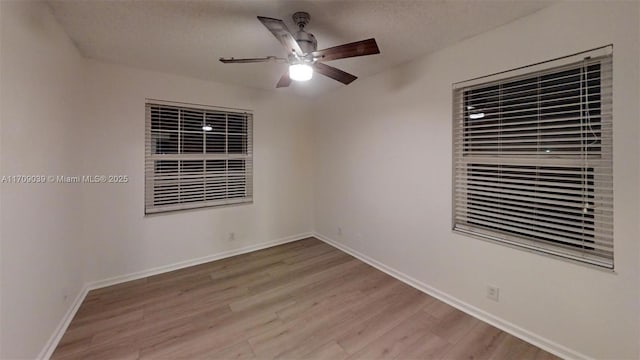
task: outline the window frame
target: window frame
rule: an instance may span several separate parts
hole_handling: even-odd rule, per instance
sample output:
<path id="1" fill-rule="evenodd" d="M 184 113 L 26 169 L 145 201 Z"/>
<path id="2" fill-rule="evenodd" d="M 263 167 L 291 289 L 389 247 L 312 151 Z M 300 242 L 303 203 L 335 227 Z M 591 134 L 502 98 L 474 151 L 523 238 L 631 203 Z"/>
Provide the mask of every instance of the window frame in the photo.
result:
<path id="1" fill-rule="evenodd" d="M 245 204 L 253 204 L 253 114 L 251 110 L 152 99 L 146 98 L 145 103 L 145 168 L 144 172 L 145 186 L 145 197 L 144 206 L 145 216 L 179 211 Z M 217 151 L 209 153 L 206 149 L 208 142 L 205 134 L 209 133 L 219 135 L 217 130 L 206 131 L 202 128 L 202 152 L 184 151 L 180 150 L 184 145 L 179 142 L 182 136 L 178 135 L 176 151 L 164 154 L 153 154 L 152 117 L 151 113 L 153 107 L 161 107 L 167 109 L 177 109 L 179 118 L 183 112 L 201 112 L 203 116 L 203 126 L 209 114 L 210 116 L 225 114 L 225 131 L 224 152 Z M 202 160 L 202 171 L 196 172 L 195 179 L 200 173 L 203 181 L 201 199 L 187 202 L 181 201 L 157 205 L 155 201 L 156 197 L 155 183 L 158 178 L 157 161 L 176 162 L 178 181 L 182 181 L 184 170 L 190 165 L 183 162 L 197 163 Z M 229 152 L 229 115 L 246 120 L 246 136 L 241 132 L 242 151 L 238 152 Z M 217 179 L 224 178 L 225 194 L 223 198 L 208 195 L 209 179 L 215 175 Z M 224 170 L 218 168 L 216 173 L 205 170 L 210 161 L 215 163 L 224 162 Z M 242 162 L 241 171 L 231 175 L 229 167 L 231 161 Z M 230 176 L 236 176 L 236 196 L 231 196 L 229 192 Z M 180 119 L 175 130 L 176 134 L 183 134 L 188 131 L 180 126 Z M 239 183 L 243 185 L 238 186 L 237 179 L 242 179 Z M 182 191 L 179 184 L 177 194 Z M 237 196 L 243 192 L 243 196 Z M 186 143 L 186 139 L 181 140 Z"/>
<path id="2" fill-rule="evenodd" d="M 464 227 L 472 227 L 467 223 L 460 227 L 458 218 L 459 176 L 458 169 L 463 158 L 464 146 L 457 142 L 467 138 L 461 131 L 459 121 L 464 121 L 466 110 L 464 103 L 465 91 L 487 87 L 499 82 L 507 83 L 532 76 L 541 76 L 545 71 L 552 73 L 556 69 L 585 61 L 589 59 L 603 59 L 600 63 L 600 75 L 605 71 L 612 72 L 613 45 L 607 45 L 602 47 L 555 59 L 513 69 L 452 84 L 452 194 L 451 227 L 453 232 L 459 234 L 541 254 L 613 271 L 615 264 L 613 229 L 613 189 L 611 189 L 611 199 L 610 214 L 611 221 L 603 226 L 611 233 L 611 259 L 606 259 L 589 254 L 585 251 L 573 250 L 554 245 L 549 243 L 498 231 L 470 229 Z M 613 182 L 613 123 L 612 106 L 613 100 L 611 97 L 606 105 L 610 111 L 607 130 L 600 129 L 603 135 L 606 130 L 609 144 L 601 145 L 602 149 L 607 147 L 608 154 L 600 161 L 608 161 L 610 169 L 608 173 L 612 188 Z M 540 168 L 553 162 L 536 162 L 541 156 L 530 158 L 529 163 Z M 464 186 L 468 186 L 470 175 L 462 175 Z M 612 79 L 608 80 L 609 92 L 613 92 Z M 462 211 L 469 213 L 469 205 L 464 205 L 466 210 Z M 603 69 L 603 64 L 608 61 L 608 68 Z M 467 160 L 465 167 L 474 162 Z M 598 109 L 602 109 L 605 103 L 601 103 Z M 462 202 L 468 202 L 469 193 L 466 192 L 467 200 Z M 601 84 L 601 91 L 606 86 Z M 496 155 L 497 159 L 503 155 Z"/>

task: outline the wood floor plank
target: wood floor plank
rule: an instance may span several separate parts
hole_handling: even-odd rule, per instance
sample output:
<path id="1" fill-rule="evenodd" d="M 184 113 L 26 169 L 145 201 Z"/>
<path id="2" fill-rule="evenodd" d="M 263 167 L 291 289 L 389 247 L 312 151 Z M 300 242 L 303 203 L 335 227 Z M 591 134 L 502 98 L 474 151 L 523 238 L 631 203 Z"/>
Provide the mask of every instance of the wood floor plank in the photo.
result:
<path id="1" fill-rule="evenodd" d="M 324 270 L 318 271 L 303 277 L 297 278 L 295 280 L 267 290 L 256 293 L 238 301 L 231 303 L 230 306 L 233 311 L 240 311 L 260 304 L 269 301 L 273 301 L 277 299 L 290 299 L 293 292 L 307 285 L 335 276 L 340 273 L 348 270 L 358 265 L 358 260 L 349 260 L 338 264 Z"/>
<path id="2" fill-rule="evenodd" d="M 347 338 L 353 334 L 359 332 L 362 328 L 366 328 L 371 319 L 379 318 L 392 304 L 397 305 L 407 299 L 407 295 L 415 292 L 415 290 L 397 281 L 394 286 L 386 288 L 381 288 L 376 295 L 387 295 L 385 296 L 363 296 L 345 305 L 338 307 L 329 311 L 346 311 L 343 321 L 332 325 L 323 327 L 302 341 L 293 348 L 279 355 L 284 358 L 304 358 L 307 354 L 315 351 L 321 346 L 330 341 L 337 341 Z"/>
<path id="3" fill-rule="evenodd" d="M 52 359 L 345 359 L 418 359 L 461 358 L 496 359 L 556 359 L 553 355 L 488 325 L 389 276 L 325 243 L 313 238 L 307 239 L 91 291 L 87 296 L 54 352 Z"/>
<path id="4" fill-rule="evenodd" d="M 299 252 L 292 256 L 290 256 L 283 260 L 286 263 L 291 265 L 303 262 L 307 262 L 307 260 L 323 255 L 330 252 L 339 252 L 341 251 L 331 246 L 321 242 L 321 243 L 305 248 L 303 252 Z"/>
<path id="5" fill-rule="evenodd" d="M 100 344 L 121 339 L 136 339 L 140 346 L 151 346 L 161 338 L 181 336 L 196 332 L 199 330 L 208 328 L 210 324 L 215 323 L 219 320 L 226 319 L 231 313 L 230 309 L 226 306 L 221 306 L 216 308 L 203 308 L 199 311 L 193 312 L 188 311 L 183 313 L 176 312 L 168 313 L 163 316 L 159 316 L 145 317 L 132 325 L 127 327 L 114 328 L 100 332 L 95 333 L 92 338 L 94 344 Z"/>
<path id="6" fill-rule="evenodd" d="M 496 350 L 499 344 L 504 341 L 507 334 L 496 328 L 484 322 L 478 322 L 474 327 L 444 354 L 444 358 L 459 359 L 476 359 L 481 360 L 490 358 Z"/>
<path id="7" fill-rule="evenodd" d="M 432 330 L 432 332 L 450 343 L 454 344 L 464 337 L 472 328 L 480 322 L 479 320 L 438 300 L 436 300 L 424 309 L 425 311 L 438 319 L 438 323 Z"/>
<path id="8" fill-rule="evenodd" d="M 259 311 L 240 315 L 233 313 L 227 318 L 218 322 L 212 323 L 210 327 L 192 335 L 175 338 L 161 344 L 143 348 L 140 353 L 142 359 L 194 358 L 226 348 L 227 346 L 245 338 L 252 336 L 271 329 L 282 324 L 275 313 L 266 311 Z"/>
<path id="9" fill-rule="evenodd" d="M 248 288 L 256 284 L 262 283 L 268 281 L 272 279 L 271 275 L 268 272 L 263 271 L 259 272 L 254 272 L 221 279 L 213 280 L 205 287 L 209 290 L 213 292 L 219 291 L 223 291 L 229 288 L 239 286 Z M 273 265 L 277 267 L 282 265 Z"/>
<path id="10" fill-rule="evenodd" d="M 371 278 L 376 276 L 378 272 L 372 272 L 369 267 L 362 263 L 357 263 L 356 265 L 347 269 L 335 276 L 328 277 L 319 281 L 308 284 L 292 292 L 292 296 L 298 301 L 302 302 L 312 300 L 320 301 L 326 297 L 341 293 L 347 293 L 355 291 L 361 291 L 371 282 Z"/>
<path id="11" fill-rule="evenodd" d="M 78 339 L 91 338 L 96 333 L 108 330 L 125 328 L 134 324 L 143 318 L 144 314 L 143 310 L 136 310 L 136 311 L 124 313 L 110 318 L 102 319 L 82 324 L 77 326 L 71 327 L 66 331 L 62 343 L 80 340 Z"/>
<path id="12" fill-rule="evenodd" d="M 305 359 L 314 360 L 322 360 L 326 359 L 337 360 L 343 360 L 348 358 L 349 354 L 344 351 L 335 341 L 332 341 L 323 345 L 316 350 L 304 356 Z"/>
<path id="13" fill-rule="evenodd" d="M 355 290 L 356 291 L 334 293 L 320 298 L 307 298 L 303 300 L 296 298 L 296 303 L 293 305 L 278 311 L 277 313 L 280 319 L 284 322 L 288 322 L 302 317 L 311 316 L 316 314 L 329 312 L 335 309 L 341 309 L 347 307 L 365 296 L 359 291 Z"/>
<path id="14" fill-rule="evenodd" d="M 202 357 L 211 360 L 242 360 L 255 359 L 255 355 L 250 345 L 247 341 L 242 341 L 242 342 L 235 344 L 221 350 L 215 350 L 210 353 L 206 354 L 202 354 Z"/>
<path id="15" fill-rule="evenodd" d="M 333 267 L 335 265 L 339 265 L 353 260 L 353 258 L 341 252 L 335 251 L 336 252 L 331 252 L 312 258 L 305 262 L 294 264 L 282 269 L 279 275 L 270 272 L 273 280 L 249 287 L 252 293 L 257 293 L 294 282 L 308 275 L 314 274 Z"/>
<path id="16" fill-rule="evenodd" d="M 257 272 L 265 272 L 268 270 L 273 270 L 273 266 L 277 264 L 285 265 L 283 261 L 285 257 L 274 255 L 269 257 L 250 259 L 247 262 L 238 264 L 230 264 L 222 268 L 216 269 L 209 269 L 208 273 L 210 278 L 213 280 L 226 279 L 234 278 L 234 277 Z"/>
<path id="17" fill-rule="evenodd" d="M 80 339 L 70 340 L 69 338 L 65 339 L 63 338 L 57 346 L 53 355 L 55 359 L 63 360 L 70 359 L 80 359 L 83 357 L 81 355 L 87 351 L 91 345 L 92 339 L 91 337 L 85 337 Z"/>
<path id="18" fill-rule="evenodd" d="M 559 360 L 559 358 L 547 352 L 511 335 L 506 334 L 504 341 L 501 342 L 493 353 L 490 358 L 493 360 L 502 359 L 540 360 Z"/>
<path id="19" fill-rule="evenodd" d="M 430 332 L 424 335 L 424 336 L 414 343 L 408 346 L 394 358 L 398 360 L 411 359 L 443 359 L 445 353 L 449 350 L 452 345 L 436 335 Z"/>
<path id="20" fill-rule="evenodd" d="M 350 333 L 338 340 L 338 344 L 349 353 L 353 354 L 362 349 L 379 337 L 402 322 L 419 312 L 433 300 L 425 296 L 416 290 L 410 294 L 405 296 L 398 301 L 388 304 L 381 313 L 364 322 Z"/>
<path id="21" fill-rule="evenodd" d="M 393 359 L 397 357 L 404 351 L 410 348 L 426 336 L 433 334 L 429 331 L 435 324 L 435 320 L 431 316 L 424 312 L 419 312 L 414 315 L 406 319 L 395 327 L 376 338 L 348 359 Z"/>
<path id="22" fill-rule="evenodd" d="M 256 354 L 268 358 L 300 358 L 303 353 L 310 352 L 305 349 L 300 349 L 301 345 L 307 345 L 313 335 L 323 328 L 330 328 L 341 324 L 349 319 L 349 313 L 347 309 L 340 309 L 334 308 L 334 311 L 330 311 L 317 313 L 300 318 L 288 323 L 283 323 L 279 326 L 273 328 L 271 331 L 262 333 L 248 340 Z"/>

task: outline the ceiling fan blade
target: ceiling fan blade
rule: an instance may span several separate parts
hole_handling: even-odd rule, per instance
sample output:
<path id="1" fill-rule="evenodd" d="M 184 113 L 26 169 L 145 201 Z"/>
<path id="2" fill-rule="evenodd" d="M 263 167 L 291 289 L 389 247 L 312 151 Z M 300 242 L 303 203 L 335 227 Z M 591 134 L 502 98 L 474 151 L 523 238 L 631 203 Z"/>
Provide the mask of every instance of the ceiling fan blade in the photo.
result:
<path id="1" fill-rule="evenodd" d="M 291 83 L 292 80 L 291 79 L 289 76 L 289 75 L 288 71 L 284 73 L 278 82 L 276 86 L 276 88 L 288 87 Z"/>
<path id="2" fill-rule="evenodd" d="M 312 55 L 320 60 L 325 61 L 368 55 L 379 54 L 380 51 L 374 38 L 346 44 L 345 44 L 313 52 Z"/>
<path id="3" fill-rule="evenodd" d="M 287 60 L 283 58 L 278 58 L 274 56 L 267 56 L 269 57 L 255 58 L 241 58 L 237 59 L 232 57 L 230 58 L 220 58 L 219 60 L 224 63 L 248 63 L 271 62 L 287 62 Z"/>
<path id="4" fill-rule="evenodd" d="M 321 74 L 338 81 L 343 83 L 343 84 L 347 85 L 357 79 L 357 77 L 353 75 L 331 66 L 322 63 L 316 62 L 313 66 L 316 71 Z"/>
<path id="5" fill-rule="evenodd" d="M 288 53 L 294 52 L 298 56 L 300 57 L 304 55 L 299 45 L 289 30 L 286 25 L 282 20 L 265 17 L 257 16 L 258 20 L 278 39 L 283 46 L 287 49 Z"/>

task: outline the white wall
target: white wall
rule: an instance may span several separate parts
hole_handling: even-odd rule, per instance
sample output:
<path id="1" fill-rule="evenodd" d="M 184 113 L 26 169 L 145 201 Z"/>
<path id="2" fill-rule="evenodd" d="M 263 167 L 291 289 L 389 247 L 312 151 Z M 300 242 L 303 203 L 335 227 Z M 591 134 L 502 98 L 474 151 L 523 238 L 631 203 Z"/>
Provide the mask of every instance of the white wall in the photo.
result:
<path id="1" fill-rule="evenodd" d="M 33 358 L 39 354 L 84 284 L 174 264 L 249 246 L 310 233 L 312 229 L 312 156 L 308 100 L 281 96 L 273 92 L 252 90 L 87 60 L 81 57 L 43 2 L 0 2 L 1 46 L 0 175 L 129 175 L 128 184 L 85 184 L 3 185 L 0 189 L 2 212 L 0 225 L 1 247 L 1 325 L 0 358 Z M 144 151 L 145 97 L 254 110 L 254 204 L 144 216 Z M 235 232 L 236 241 L 227 241 L 228 232 Z"/>
<path id="2" fill-rule="evenodd" d="M 78 127 L 83 121 L 83 87 L 82 78 L 85 62 L 49 11 L 48 7 L 40 3 L 0 1 L 1 14 L 0 115 L 1 125 L 0 176 L 17 175 L 73 175 L 79 171 Z M 56 327 L 84 283 L 82 272 L 84 255 L 80 241 L 78 224 L 80 218 L 81 192 L 72 185 L 54 184 L 4 184 L 0 185 L 3 212 L 0 219 L 1 255 L 0 263 L 1 289 L 0 327 L 2 334 L 0 342 L 0 358 L 32 358 L 37 355 Z"/>
<path id="3" fill-rule="evenodd" d="M 349 247 L 473 307 L 550 341 L 547 345 L 572 356 L 580 354 L 596 358 L 635 358 L 639 357 L 639 212 L 639 89 L 638 2 L 568 2 L 561 3 L 403 66 L 357 82 L 321 99 L 314 122 L 315 184 L 315 228 L 318 233 Z M 452 83 L 582 51 L 614 43 L 614 88 L 615 274 L 455 234 L 451 230 L 451 185 Z M 492 302 L 485 297 L 487 283 L 501 288 L 500 303 Z M 343 235 L 337 235 L 337 227 L 342 227 Z"/>
<path id="4" fill-rule="evenodd" d="M 228 250 L 310 232 L 312 228 L 312 202 L 311 139 L 307 100 L 285 97 L 273 92 L 224 85 L 154 72 L 90 61 L 88 72 L 90 116 L 86 119 L 83 152 L 84 160 L 83 169 L 88 174 L 120 174 L 129 176 L 129 183 L 108 185 L 85 184 L 84 189 L 84 239 L 89 242 L 90 254 L 87 266 L 89 279 L 98 280 L 219 253 Z M 144 156 L 145 98 L 249 109 L 254 110 L 254 204 L 178 212 L 144 217 Z M 227 240 L 229 232 L 235 232 L 236 241 L 231 242 Z"/>

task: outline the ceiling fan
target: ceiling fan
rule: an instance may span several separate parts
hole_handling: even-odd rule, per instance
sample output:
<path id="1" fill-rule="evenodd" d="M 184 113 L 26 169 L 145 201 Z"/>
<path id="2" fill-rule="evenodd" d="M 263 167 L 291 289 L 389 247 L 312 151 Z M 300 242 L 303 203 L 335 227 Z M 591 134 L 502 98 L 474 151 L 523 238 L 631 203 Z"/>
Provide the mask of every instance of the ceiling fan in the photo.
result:
<path id="1" fill-rule="evenodd" d="M 297 12 L 291 17 L 300 29 L 293 35 L 282 20 L 258 16 L 258 20 L 273 34 L 286 49 L 288 54 L 287 58 L 281 58 L 274 56 L 270 56 L 258 58 L 219 58 L 222 63 L 247 63 L 270 62 L 280 62 L 289 64 L 289 70 L 279 79 L 276 88 L 288 87 L 292 80 L 299 81 L 311 80 L 314 71 L 345 84 L 353 82 L 358 77 L 323 63 L 326 61 L 381 53 L 374 38 L 341 45 L 317 51 L 317 42 L 314 35 L 303 30 L 310 20 L 310 15 L 305 12 Z"/>

